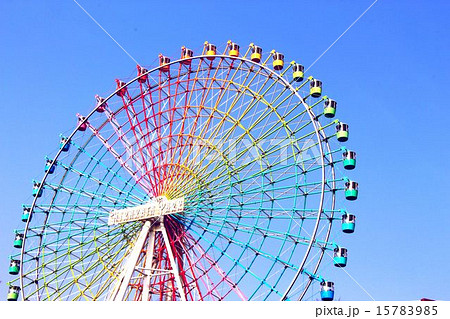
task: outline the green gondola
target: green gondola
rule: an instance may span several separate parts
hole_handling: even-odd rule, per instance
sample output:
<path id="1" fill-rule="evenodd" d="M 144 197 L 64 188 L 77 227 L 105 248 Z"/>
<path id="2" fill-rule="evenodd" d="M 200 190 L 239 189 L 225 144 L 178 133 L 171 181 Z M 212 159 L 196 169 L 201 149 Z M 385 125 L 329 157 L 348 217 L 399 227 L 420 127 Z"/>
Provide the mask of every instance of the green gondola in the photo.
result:
<path id="1" fill-rule="evenodd" d="M 20 290 L 20 287 L 16 286 L 10 286 L 8 291 L 7 298 L 8 301 L 17 301 L 18 299 L 19 294 Z"/>
<path id="2" fill-rule="evenodd" d="M 19 273 L 20 269 L 20 262 L 21 261 L 12 259 L 10 262 L 9 270 L 9 274 L 13 275 L 17 275 Z"/>
<path id="3" fill-rule="evenodd" d="M 348 124 L 342 123 L 344 122 L 339 122 L 336 126 L 336 132 L 337 140 L 340 142 L 344 142 L 348 140 L 349 134 L 349 129 Z"/>
<path id="4" fill-rule="evenodd" d="M 345 151 L 343 154 L 343 159 L 344 157 L 343 164 L 345 169 L 350 170 L 354 169 L 356 165 L 356 152 L 352 151 Z"/>
<path id="5" fill-rule="evenodd" d="M 321 96 L 322 92 L 322 82 L 319 80 L 315 79 L 311 79 L 310 86 L 310 95 L 315 98 L 317 98 Z"/>
<path id="6" fill-rule="evenodd" d="M 332 118 L 334 117 L 336 113 L 337 103 L 335 100 L 330 99 L 326 99 L 324 105 L 324 116 L 328 118 Z"/>
<path id="7" fill-rule="evenodd" d="M 14 242 L 13 246 L 16 248 L 22 248 L 23 244 L 23 239 L 24 235 L 20 233 L 16 233 L 15 236 Z"/>

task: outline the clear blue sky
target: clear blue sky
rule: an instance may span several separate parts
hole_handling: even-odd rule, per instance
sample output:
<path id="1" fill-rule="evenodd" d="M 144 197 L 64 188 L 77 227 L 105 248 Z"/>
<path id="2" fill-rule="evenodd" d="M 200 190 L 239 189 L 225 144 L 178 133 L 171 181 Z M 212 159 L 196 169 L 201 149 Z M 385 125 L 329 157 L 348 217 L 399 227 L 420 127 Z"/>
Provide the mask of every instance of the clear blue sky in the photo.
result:
<path id="1" fill-rule="evenodd" d="M 347 270 L 376 300 L 415 300 L 424 297 L 449 300 L 450 218 L 448 203 L 450 190 L 449 157 L 449 99 L 446 93 L 450 84 L 449 2 L 424 0 L 408 1 L 380 0 L 309 72 L 322 80 L 339 103 L 339 118 L 350 124 L 350 144 L 358 153 L 358 170 L 352 174 L 360 182 L 360 198 L 354 211 L 358 216 L 357 232 L 348 243 L 350 258 Z M 86 114 L 93 108 L 95 94 L 106 95 L 114 89 L 114 78 L 131 76 L 135 70 L 134 62 L 70 0 L 1 2 L 0 37 L 0 142 L 2 171 L 0 178 L 0 300 L 5 298 L 7 281 L 8 255 L 12 253 L 13 229 L 20 227 L 21 204 L 30 201 L 32 180 L 42 177 L 45 155 L 53 153 L 59 145 L 58 133 L 71 131 L 75 126 L 77 112 Z M 110 32 L 123 47 L 143 65 L 152 65 L 160 52 L 177 58 L 181 45 L 199 49 L 205 40 L 221 45 L 231 39 L 245 46 L 252 41 L 267 50 L 276 49 L 284 53 L 289 61 L 293 59 L 309 66 L 374 0 L 354 1 L 166 1 L 151 4 L 146 1 L 78 1 Z M 339 286 L 337 297 L 343 300 L 369 300 L 368 296 L 349 278 L 348 282 Z"/>

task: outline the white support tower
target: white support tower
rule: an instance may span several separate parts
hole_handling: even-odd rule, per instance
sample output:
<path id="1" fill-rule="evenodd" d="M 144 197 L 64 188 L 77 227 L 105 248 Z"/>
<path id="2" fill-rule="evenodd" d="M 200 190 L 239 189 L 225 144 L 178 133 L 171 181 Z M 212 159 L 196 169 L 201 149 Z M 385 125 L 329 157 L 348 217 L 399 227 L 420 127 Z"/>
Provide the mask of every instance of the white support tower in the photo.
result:
<path id="1" fill-rule="evenodd" d="M 145 222 L 137 239 L 121 272 L 116 285 L 110 294 L 107 300 L 114 301 L 123 301 L 126 297 L 129 285 L 132 280 L 132 275 L 136 271 L 143 276 L 143 284 L 142 301 L 146 301 L 151 300 L 151 293 L 150 286 L 152 277 L 163 275 L 170 273 L 174 276 L 178 295 L 181 301 L 186 301 L 186 297 L 178 268 L 164 223 L 164 216 L 151 219 Z M 169 269 L 157 269 L 153 267 L 153 263 L 155 239 L 159 231 L 164 241 L 167 253 L 170 263 Z M 144 248 L 146 248 L 145 264 L 145 268 L 138 266 L 139 257 Z M 166 294 L 166 300 L 172 300 L 172 295 Z M 147 242 L 147 247 L 144 246 Z"/>

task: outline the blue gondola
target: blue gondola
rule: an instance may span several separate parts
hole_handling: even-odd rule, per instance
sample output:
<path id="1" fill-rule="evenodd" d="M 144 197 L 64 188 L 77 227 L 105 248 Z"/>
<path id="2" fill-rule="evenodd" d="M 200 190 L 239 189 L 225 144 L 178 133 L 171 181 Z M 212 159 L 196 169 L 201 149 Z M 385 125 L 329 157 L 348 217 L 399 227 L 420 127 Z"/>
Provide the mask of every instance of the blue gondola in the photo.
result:
<path id="1" fill-rule="evenodd" d="M 69 140 L 66 144 L 67 138 L 63 137 L 62 136 L 60 143 L 60 148 L 62 148 L 62 151 L 65 152 L 69 151 L 70 147 L 70 142 Z"/>
<path id="2" fill-rule="evenodd" d="M 38 197 L 38 198 L 42 196 L 43 190 L 43 188 L 40 188 L 40 183 L 35 183 L 33 187 L 33 189 L 32 193 L 33 197 Z"/>
<path id="3" fill-rule="evenodd" d="M 337 267 L 345 267 L 347 263 L 347 249 L 342 247 L 336 247 L 334 250 L 334 259 L 333 257 L 334 265 Z"/>
<path id="4" fill-rule="evenodd" d="M 334 298 L 334 283 L 329 281 L 323 281 L 321 284 L 321 293 L 320 291 L 322 301 L 332 301 Z"/>
<path id="5" fill-rule="evenodd" d="M 350 181 L 350 180 L 346 182 L 345 187 L 345 196 L 347 200 L 353 201 L 357 199 L 358 195 L 358 183 L 354 181 Z"/>
<path id="6" fill-rule="evenodd" d="M 47 159 L 45 167 L 45 172 L 48 172 L 48 174 L 53 174 L 55 170 L 56 164 L 57 163 L 53 163 L 53 160 Z"/>

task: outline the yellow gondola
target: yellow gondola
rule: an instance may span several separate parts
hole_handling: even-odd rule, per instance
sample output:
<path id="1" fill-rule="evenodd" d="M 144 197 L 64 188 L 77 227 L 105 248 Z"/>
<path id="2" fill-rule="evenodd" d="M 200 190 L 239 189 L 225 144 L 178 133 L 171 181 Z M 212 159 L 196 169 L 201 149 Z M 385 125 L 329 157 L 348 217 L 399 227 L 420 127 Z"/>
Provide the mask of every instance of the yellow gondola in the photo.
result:
<path id="1" fill-rule="evenodd" d="M 304 66 L 300 64 L 296 63 L 293 66 L 293 80 L 297 82 L 303 81 L 304 75 Z"/>
<path id="2" fill-rule="evenodd" d="M 251 60 L 254 62 L 259 63 L 261 61 L 262 55 L 262 48 L 255 45 L 252 45 L 252 49 Z"/>
<path id="3" fill-rule="evenodd" d="M 284 65 L 284 55 L 278 52 L 274 52 L 273 55 L 273 68 L 278 71 L 283 69 Z"/>
<path id="4" fill-rule="evenodd" d="M 234 43 L 230 41 L 228 42 L 229 48 L 229 56 L 236 57 L 240 56 L 239 55 L 239 45 L 236 43 Z"/>
<path id="5" fill-rule="evenodd" d="M 322 82 L 319 80 L 315 79 L 311 79 L 310 86 L 310 92 L 311 96 L 316 98 L 321 96 L 322 92 Z"/>
<path id="6" fill-rule="evenodd" d="M 207 42 L 205 42 L 206 50 L 207 59 L 211 60 L 211 61 L 215 59 L 216 51 L 216 46 Z"/>

